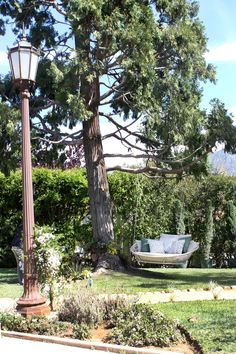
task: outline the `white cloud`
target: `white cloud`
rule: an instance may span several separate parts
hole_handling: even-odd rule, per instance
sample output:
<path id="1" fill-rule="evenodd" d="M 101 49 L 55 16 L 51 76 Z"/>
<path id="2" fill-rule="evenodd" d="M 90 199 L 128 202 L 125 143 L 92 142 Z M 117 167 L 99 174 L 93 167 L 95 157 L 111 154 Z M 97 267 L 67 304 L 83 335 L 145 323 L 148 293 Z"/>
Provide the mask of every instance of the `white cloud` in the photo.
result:
<path id="1" fill-rule="evenodd" d="M 232 114 L 233 118 L 232 116 L 234 123 L 235 126 L 236 122 L 236 106 L 234 107 L 230 107 L 228 110 L 228 112 Z"/>
<path id="2" fill-rule="evenodd" d="M 235 107 L 231 107 L 227 110 L 231 113 L 232 113 L 235 118 L 236 118 L 236 106 Z"/>
<path id="3" fill-rule="evenodd" d="M 208 52 L 205 55 L 206 60 L 212 62 L 223 62 L 236 61 L 236 41 L 232 41 L 232 42 L 225 43 L 215 47 L 210 48 Z"/>

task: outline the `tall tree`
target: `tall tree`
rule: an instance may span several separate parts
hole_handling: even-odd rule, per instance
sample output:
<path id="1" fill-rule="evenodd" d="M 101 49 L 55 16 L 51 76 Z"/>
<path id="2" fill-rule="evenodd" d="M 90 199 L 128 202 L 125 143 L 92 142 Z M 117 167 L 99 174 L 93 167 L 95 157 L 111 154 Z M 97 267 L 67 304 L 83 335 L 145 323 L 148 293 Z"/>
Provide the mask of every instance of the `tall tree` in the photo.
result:
<path id="1" fill-rule="evenodd" d="M 226 224 L 226 228 L 227 236 L 223 246 L 224 246 L 225 252 L 227 256 L 228 260 L 228 265 L 231 266 L 231 263 L 235 265 L 236 261 L 236 208 L 233 201 L 229 200 L 227 203 L 227 208 L 226 213 L 227 211 Z"/>
<path id="2" fill-rule="evenodd" d="M 20 115 L 18 110 L 10 108 L 9 106 L 4 103 L 0 101 L 0 152 L 1 156 L 0 163 L 0 171 L 4 173 L 5 175 L 9 175 L 10 171 L 20 164 L 21 157 L 20 148 L 21 144 L 20 135 L 21 126 L 20 128 Z"/>
<path id="3" fill-rule="evenodd" d="M 37 116 L 39 125 L 37 127 L 40 139 L 69 144 L 83 144 L 88 180 L 94 241 L 107 245 L 114 237 L 112 218 L 112 210 L 107 179 L 107 171 L 104 158 L 112 155 L 103 153 L 102 140 L 112 136 L 120 141 L 127 149 L 127 155 L 118 155 L 126 158 L 134 155 L 146 161 L 142 168 L 133 169 L 116 166 L 113 169 L 137 173 L 141 172 L 163 175 L 170 174 L 174 175 L 205 169 L 204 161 L 217 142 L 224 142 L 227 151 L 234 151 L 236 144 L 236 130 L 223 104 L 216 100 L 212 101 L 212 108 L 209 114 L 199 108 L 202 92 L 200 84 L 208 80 L 214 81 L 215 74 L 213 66 L 206 64 L 204 57 L 207 44 L 203 26 L 198 17 L 198 5 L 196 1 L 188 0 L 64 0 L 60 1 L 54 0 L 0 0 L 0 10 L 3 18 L 0 22 L 0 33 L 3 34 L 11 16 L 15 20 L 14 32 L 18 34 L 23 22 L 28 30 L 30 40 L 36 46 L 41 45 L 44 55 L 41 63 L 34 98 L 34 109 L 31 116 Z M 100 126 L 100 117 L 106 118 L 114 127 L 113 133 L 102 137 Z M 76 126 L 80 120 L 82 124 L 81 129 L 67 137 L 60 127 L 64 124 L 72 128 Z M 140 129 L 133 130 L 131 126 L 141 121 Z M 41 114 L 44 107 L 50 109 L 45 115 Z M 99 261 L 105 258 L 100 255 Z"/>
<path id="4" fill-rule="evenodd" d="M 210 264 L 210 254 L 214 232 L 213 212 L 214 209 L 210 200 L 208 200 L 206 206 L 205 215 L 205 233 L 203 236 L 201 244 L 201 248 L 202 258 L 201 263 L 202 267 L 207 268 L 209 268 Z"/>
<path id="5" fill-rule="evenodd" d="M 184 206 L 183 202 L 179 199 L 177 199 L 175 205 L 174 215 L 175 219 L 176 231 L 177 235 L 185 234 L 185 224 L 184 217 L 185 219 L 184 210 Z"/>

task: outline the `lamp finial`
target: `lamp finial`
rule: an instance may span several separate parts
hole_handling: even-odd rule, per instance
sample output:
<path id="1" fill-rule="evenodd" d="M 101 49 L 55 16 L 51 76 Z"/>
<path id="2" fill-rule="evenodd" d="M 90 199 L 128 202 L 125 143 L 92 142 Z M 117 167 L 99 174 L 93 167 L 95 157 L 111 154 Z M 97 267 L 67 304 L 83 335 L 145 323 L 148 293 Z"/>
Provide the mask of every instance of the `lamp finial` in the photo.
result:
<path id="1" fill-rule="evenodd" d="M 25 40 L 26 40 L 25 27 L 25 25 L 23 21 L 22 28 L 22 38 L 20 39 Z"/>

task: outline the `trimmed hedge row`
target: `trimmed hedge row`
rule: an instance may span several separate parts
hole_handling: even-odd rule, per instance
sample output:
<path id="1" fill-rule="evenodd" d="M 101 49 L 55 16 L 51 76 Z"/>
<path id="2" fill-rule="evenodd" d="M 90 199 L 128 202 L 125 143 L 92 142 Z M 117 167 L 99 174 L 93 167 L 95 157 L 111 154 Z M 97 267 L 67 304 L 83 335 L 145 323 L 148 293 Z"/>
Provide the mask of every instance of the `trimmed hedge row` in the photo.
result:
<path id="1" fill-rule="evenodd" d="M 88 196 L 86 175 L 84 169 L 77 169 L 61 171 L 62 170 L 52 170 L 41 168 L 35 168 L 33 172 L 34 206 L 36 223 L 39 225 L 54 225 L 57 231 L 64 233 L 66 247 L 74 247 L 75 242 L 80 236 L 81 222 L 88 213 Z M 0 173 L 0 267 L 9 267 L 15 264 L 14 258 L 11 251 L 11 242 L 14 233 L 17 227 L 22 221 L 22 185 L 21 172 L 18 171 L 6 177 Z"/>
<path id="2" fill-rule="evenodd" d="M 149 179 L 143 176 L 122 175 L 122 173 L 115 173 L 110 176 L 110 181 L 111 191 L 114 202 L 114 217 L 116 229 L 116 236 L 119 241 L 127 252 L 130 246 L 135 238 L 140 238 L 144 235 L 145 237 L 154 238 L 163 232 L 170 233 L 177 233 L 177 227 L 176 218 L 178 210 L 176 209 L 178 199 L 183 206 L 185 228 L 185 232 L 192 234 L 194 240 L 200 242 L 200 250 L 196 253 L 192 264 L 196 266 L 201 266 L 206 256 L 205 248 L 209 247 L 211 256 L 214 264 L 218 267 L 236 265 L 236 233 L 236 229 L 232 231 L 232 221 L 229 225 L 229 203 L 236 205 L 236 178 L 223 176 L 210 176 L 197 180 L 193 177 L 189 177 L 179 181 L 172 179 Z M 209 234 L 209 202 L 211 205 L 213 224 L 210 230 L 212 230 L 212 238 Z"/>
<path id="3" fill-rule="evenodd" d="M 111 195 L 113 202 L 113 215 L 116 238 L 115 242 L 122 254 L 128 258 L 129 248 L 135 238 L 147 237 L 154 238 L 164 232 L 176 233 L 176 207 L 181 200 L 184 213 L 185 232 L 193 235 L 194 240 L 199 241 L 201 245 L 200 250 L 195 256 L 194 265 L 199 266 L 205 253 L 203 249 L 206 244 L 206 237 L 211 241 L 210 249 L 217 266 L 224 266 L 225 258 L 232 256 L 236 239 L 229 224 L 228 205 L 231 200 L 236 206 L 236 178 L 232 177 L 218 176 L 203 177 L 200 181 L 190 177 L 178 182 L 174 179 L 149 179 L 141 175 L 133 175 L 125 173 L 117 172 L 109 175 L 109 180 Z M 87 244 L 91 243 L 92 237 L 92 232 L 89 220 L 89 205 L 86 175 L 84 169 L 58 170 L 51 170 L 43 168 L 35 168 L 33 172 L 34 200 L 35 204 L 35 220 L 38 225 L 52 225 L 65 236 L 62 241 L 67 250 L 73 250 L 76 243 Z M 0 267 L 9 267 L 15 264 L 11 249 L 11 242 L 15 229 L 22 221 L 22 188 L 21 173 L 18 171 L 6 177 L 0 173 Z M 209 213 L 207 201 L 210 201 L 213 209 L 213 216 L 212 238 L 207 234 L 209 229 Z"/>

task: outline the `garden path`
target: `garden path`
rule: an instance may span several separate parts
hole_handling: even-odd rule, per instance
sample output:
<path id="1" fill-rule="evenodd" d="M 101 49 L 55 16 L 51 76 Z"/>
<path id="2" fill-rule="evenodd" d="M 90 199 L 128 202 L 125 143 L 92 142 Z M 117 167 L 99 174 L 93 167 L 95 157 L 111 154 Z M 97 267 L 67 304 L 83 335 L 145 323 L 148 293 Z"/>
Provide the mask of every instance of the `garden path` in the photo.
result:
<path id="1" fill-rule="evenodd" d="M 216 299 L 221 300 L 221 299 L 232 300 L 236 300 L 236 285 L 232 286 L 228 286 L 224 287 L 218 286 L 214 286 L 210 289 L 192 289 L 182 290 L 172 289 L 167 292 L 163 291 L 149 292 L 141 292 L 134 295 L 129 295 L 130 298 L 133 298 L 134 301 L 139 303 L 154 304 L 162 302 L 177 301 L 185 301 L 208 300 L 212 300 Z M 15 300 L 8 298 L 0 298 L 0 312 L 4 311 L 8 312 L 13 310 L 15 306 Z M 122 294 L 119 296 L 128 296 Z"/>
<path id="2" fill-rule="evenodd" d="M 226 287 L 214 286 L 210 289 L 194 289 L 180 290 L 174 289 L 167 292 L 162 291 L 160 292 L 146 292 L 136 294 L 138 304 L 139 303 L 148 303 L 153 304 L 162 302 L 177 301 L 185 301 L 208 300 L 215 300 L 213 299 L 222 300 L 220 299 L 232 300 L 236 299 L 236 286 L 228 286 Z"/>

